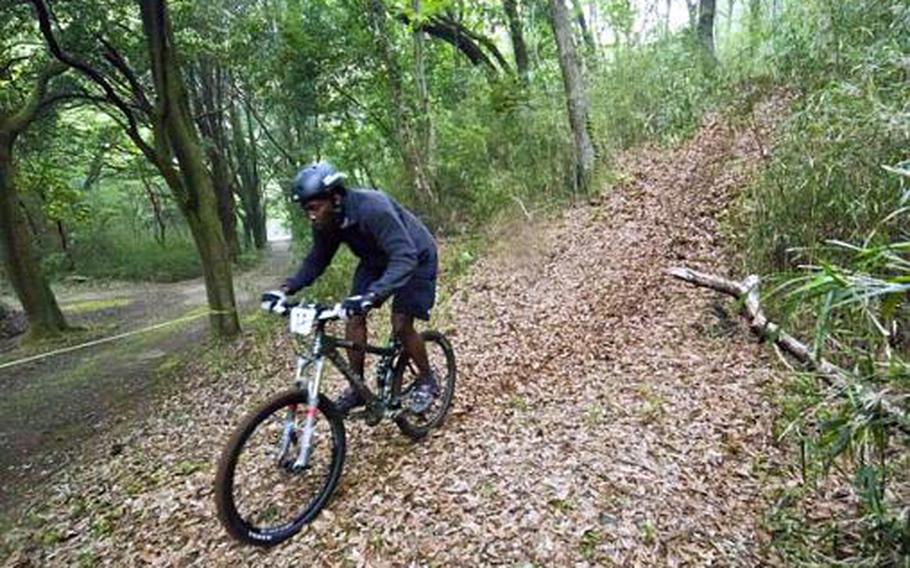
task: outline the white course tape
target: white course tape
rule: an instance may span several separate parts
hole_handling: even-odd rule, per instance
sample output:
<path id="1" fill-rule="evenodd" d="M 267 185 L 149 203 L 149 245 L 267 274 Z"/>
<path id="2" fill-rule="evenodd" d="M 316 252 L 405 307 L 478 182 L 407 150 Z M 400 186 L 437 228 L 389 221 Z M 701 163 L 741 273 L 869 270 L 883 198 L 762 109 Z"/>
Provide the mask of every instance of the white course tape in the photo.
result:
<path id="1" fill-rule="evenodd" d="M 183 317 L 146 327 L 141 329 L 123 333 L 109 337 L 96 340 L 32 356 L 6 363 L 0 364 L 0 370 L 10 367 L 24 364 L 89 347 L 111 342 L 131 336 L 151 331 L 217 313 L 226 313 L 228 312 L 209 311 L 202 313 Z"/>

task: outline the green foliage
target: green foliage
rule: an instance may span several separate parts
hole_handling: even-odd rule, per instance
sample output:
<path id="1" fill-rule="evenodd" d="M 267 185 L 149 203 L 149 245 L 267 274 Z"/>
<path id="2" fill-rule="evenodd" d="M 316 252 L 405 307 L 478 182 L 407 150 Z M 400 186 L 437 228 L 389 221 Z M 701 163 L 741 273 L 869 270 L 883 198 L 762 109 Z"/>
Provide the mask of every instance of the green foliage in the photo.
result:
<path id="1" fill-rule="evenodd" d="M 97 239 L 92 238 L 81 244 L 80 251 L 76 256 L 75 270 L 78 274 L 101 279 L 119 279 L 126 280 L 172 282 L 196 277 L 202 274 L 200 261 L 193 242 L 186 234 L 175 234 L 167 242 L 166 246 L 162 246 L 145 236 L 139 236 L 124 232 L 115 231 L 105 233 Z"/>
<path id="2" fill-rule="evenodd" d="M 450 110 L 441 111 L 436 123 L 439 160 L 434 173 L 441 190 L 443 206 L 425 212 L 435 225 L 450 229 L 461 226 L 477 227 L 505 208 L 519 213 L 522 206 L 567 197 L 567 187 L 571 187 L 571 137 L 561 108 L 554 108 L 548 103 L 553 93 L 543 89 L 521 92 L 515 83 L 503 82 L 490 86 L 478 79 L 470 84 L 465 97 Z M 487 101 L 491 98 L 499 103 L 500 108 L 491 108 Z"/>
<path id="3" fill-rule="evenodd" d="M 747 205 L 751 219 L 746 245 L 749 265 L 765 270 L 790 270 L 801 262 L 814 263 L 819 246 L 829 239 L 856 241 L 870 232 L 886 212 L 893 210 L 901 197 L 900 185 L 881 167 L 905 160 L 910 142 L 910 99 L 910 76 L 906 72 L 906 57 L 910 50 L 910 8 L 901 2 L 862 1 L 858 2 L 811 2 L 795 4 L 772 41 L 771 63 L 782 79 L 794 81 L 804 92 L 791 119 L 787 123 L 766 174 L 751 191 Z M 879 231 L 876 238 L 888 243 L 890 234 Z"/>
<path id="4" fill-rule="evenodd" d="M 905 329 L 910 317 L 907 295 L 910 272 L 906 163 L 910 141 L 910 76 L 906 72 L 906 57 L 910 50 L 910 9 L 905 2 L 864 0 L 849 2 L 817 1 L 786 3 L 784 13 L 770 26 L 753 26 L 757 33 L 735 67 L 745 77 L 760 73 L 799 92 L 792 113 L 781 128 L 762 176 L 749 189 L 744 200 L 742 248 L 748 271 L 773 272 L 771 279 L 783 282 L 774 296 L 765 299 L 768 309 L 799 335 L 812 338 L 812 351 L 857 374 L 845 391 L 834 393 L 815 377 L 798 377 L 788 390 L 783 405 L 788 426 L 784 433 L 800 447 L 802 488 L 783 496 L 770 519 L 776 547 L 790 563 L 809 565 L 902 565 L 910 555 L 910 520 L 899 497 L 910 483 L 906 443 L 877 409 L 863 402 L 858 391 L 886 392 L 898 400 L 910 391 L 909 349 Z M 825 485 L 833 478 L 856 496 L 852 505 L 823 503 L 814 488 Z M 812 508 L 820 505 L 829 509 L 825 515 L 812 514 Z"/>
<path id="5" fill-rule="evenodd" d="M 840 477 L 850 476 L 858 503 L 857 513 L 846 511 L 822 524 L 795 530 L 791 522 L 779 536 L 782 547 L 794 558 L 815 558 L 822 552 L 840 560 L 865 564 L 898 563 L 909 555 L 910 521 L 902 510 L 899 496 L 910 483 L 906 440 L 895 434 L 888 416 L 859 396 L 860 390 L 886 393 L 894 401 L 910 395 L 910 343 L 905 326 L 910 319 L 910 305 L 907 300 L 910 289 L 910 207 L 904 204 L 877 223 L 875 228 L 859 245 L 835 241 L 814 251 L 822 259 L 804 275 L 792 278 L 779 288 L 790 311 L 804 316 L 807 312 L 816 314 L 813 354 L 830 359 L 858 375 L 845 391 L 833 395 L 813 377 L 796 383 L 790 392 L 786 416 L 790 423 L 786 432 L 802 447 L 802 478 L 811 485 L 837 471 Z M 808 539 L 812 546 L 794 546 L 793 538 Z M 895 235 L 895 241 L 875 245 L 885 235 Z M 792 511 L 778 510 L 776 524 Z M 837 535 L 832 541 L 825 534 Z"/>
<path id="6" fill-rule="evenodd" d="M 627 39 L 631 35 L 635 22 L 636 12 L 630 0 L 607 0 L 605 3 L 606 18 L 610 25 L 610 29 L 616 34 L 620 35 Z"/>
<path id="7" fill-rule="evenodd" d="M 591 106 L 591 113 L 598 135 L 594 137 L 609 148 L 624 148 L 650 140 L 672 142 L 685 138 L 695 130 L 704 112 L 717 105 L 724 93 L 724 84 L 713 76 L 700 48 L 688 33 L 681 33 L 632 49 L 619 49 L 611 62 L 592 79 L 593 100 Z"/>

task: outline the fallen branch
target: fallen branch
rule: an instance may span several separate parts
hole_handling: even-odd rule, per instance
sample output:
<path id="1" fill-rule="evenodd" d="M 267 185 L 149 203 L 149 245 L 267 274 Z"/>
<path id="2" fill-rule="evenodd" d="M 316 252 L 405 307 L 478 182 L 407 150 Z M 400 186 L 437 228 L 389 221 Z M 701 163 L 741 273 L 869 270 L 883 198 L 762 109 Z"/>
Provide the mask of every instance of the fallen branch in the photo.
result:
<path id="1" fill-rule="evenodd" d="M 770 340 L 809 369 L 818 373 L 827 383 L 843 392 L 847 392 L 853 387 L 858 394 L 858 398 L 865 408 L 869 410 L 878 409 L 894 421 L 897 426 L 906 433 L 910 433 L 910 424 L 905 411 L 894 402 L 886 397 L 886 393 L 875 391 L 861 384 L 854 374 L 837 366 L 822 358 L 816 357 L 806 345 L 784 331 L 776 324 L 768 320 L 761 308 L 759 294 L 759 276 L 751 275 L 741 282 L 737 282 L 713 275 L 699 272 L 678 266 L 667 271 L 671 276 L 695 285 L 719 291 L 743 301 L 743 311 L 753 332 L 764 339 Z"/>

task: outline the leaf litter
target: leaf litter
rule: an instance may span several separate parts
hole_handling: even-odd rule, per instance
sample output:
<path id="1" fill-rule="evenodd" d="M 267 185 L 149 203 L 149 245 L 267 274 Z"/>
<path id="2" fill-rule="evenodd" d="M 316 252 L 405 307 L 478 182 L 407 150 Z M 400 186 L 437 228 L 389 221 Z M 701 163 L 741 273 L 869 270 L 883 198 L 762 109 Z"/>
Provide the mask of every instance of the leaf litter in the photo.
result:
<path id="1" fill-rule="evenodd" d="M 358 566 L 530 565 L 764 565 L 775 562 L 761 521 L 772 500 L 771 474 L 786 461 L 786 449 L 776 446 L 771 427 L 777 413 L 767 391 L 777 379 L 769 354 L 745 332 L 729 334 L 711 313 L 711 293 L 696 292 L 664 275 L 669 267 L 680 264 L 715 273 L 727 273 L 731 251 L 719 228 L 720 218 L 761 162 L 762 145 L 754 136 L 769 133 L 787 98 L 779 94 L 755 108 L 757 127 L 737 128 L 718 115 L 708 116 L 694 138 L 675 149 L 638 148 L 618 161 L 626 180 L 593 201 L 515 230 L 458 282 L 449 302 L 446 323 L 460 364 L 454 405 L 446 425 L 421 443 L 411 444 L 389 423 L 372 429 L 348 422 L 348 454 L 341 483 L 325 511 L 298 535 L 275 549 L 265 551 L 233 543 L 219 525 L 211 495 L 215 464 L 232 429 L 254 405 L 288 385 L 292 365 L 290 340 L 282 333 L 269 346 L 244 338 L 235 345 L 234 365 L 214 371 L 192 365 L 179 392 L 149 404 L 149 412 L 130 427 L 113 432 L 86 450 L 81 462 L 32 492 L 22 520 L 2 537 L 7 566 L 180 566 L 306 564 Z"/>

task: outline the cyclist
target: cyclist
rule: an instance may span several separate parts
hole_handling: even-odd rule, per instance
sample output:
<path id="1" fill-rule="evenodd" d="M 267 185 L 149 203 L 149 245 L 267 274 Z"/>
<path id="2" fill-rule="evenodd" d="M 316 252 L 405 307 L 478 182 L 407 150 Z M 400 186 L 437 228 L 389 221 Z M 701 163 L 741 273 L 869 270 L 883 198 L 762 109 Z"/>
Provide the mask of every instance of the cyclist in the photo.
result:
<path id="1" fill-rule="evenodd" d="M 312 284 L 328 266 L 341 243 L 345 243 L 360 260 L 354 273 L 351 294 L 342 304 L 349 316 L 346 326 L 346 339 L 363 344 L 367 339 L 366 313 L 381 304 L 393 295 L 391 322 L 393 333 L 417 367 L 420 374 L 409 401 L 409 409 L 417 414 L 426 411 L 438 391 L 436 378 L 430 368 L 424 343 L 414 327 L 414 318 L 428 321 L 436 295 L 437 254 L 435 242 L 425 225 L 414 215 L 389 196 L 379 190 L 349 189 L 344 186 L 344 175 L 326 162 L 316 162 L 298 171 L 292 186 L 291 199 L 300 205 L 310 222 L 313 230 L 313 244 L 297 273 L 286 280 L 279 290 L 263 294 L 263 300 L 274 306 L 299 290 Z M 344 414 L 366 402 L 349 386 L 335 403 Z M 364 352 L 349 350 L 351 368 L 362 378 L 364 369 Z"/>

